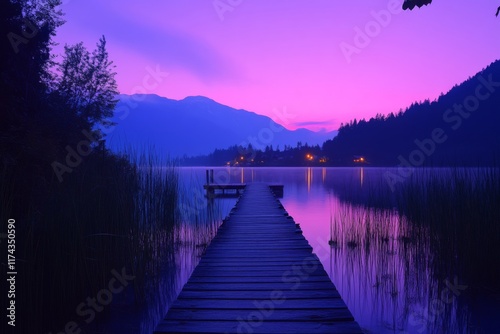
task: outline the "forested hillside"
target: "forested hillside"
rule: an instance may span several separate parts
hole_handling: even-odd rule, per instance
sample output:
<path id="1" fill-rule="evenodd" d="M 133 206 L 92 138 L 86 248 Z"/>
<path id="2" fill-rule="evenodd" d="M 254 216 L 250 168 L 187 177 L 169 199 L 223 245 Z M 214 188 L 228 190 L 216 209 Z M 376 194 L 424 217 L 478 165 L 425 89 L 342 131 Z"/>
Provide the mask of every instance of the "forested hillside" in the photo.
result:
<path id="1" fill-rule="evenodd" d="M 499 130 L 500 118 L 500 62 L 496 61 L 479 73 L 453 88 L 433 102 L 427 101 L 413 104 L 405 110 L 385 116 L 379 115 L 369 120 L 354 120 L 340 127 L 338 136 L 324 143 L 323 150 L 333 164 L 338 165 L 351 164 L 354 156 L 364 156 L 368 165 L 398 165 L 406 162 L 413 166 L 432 165 L 495 165 L 500 155 L 500 134 Z"/>

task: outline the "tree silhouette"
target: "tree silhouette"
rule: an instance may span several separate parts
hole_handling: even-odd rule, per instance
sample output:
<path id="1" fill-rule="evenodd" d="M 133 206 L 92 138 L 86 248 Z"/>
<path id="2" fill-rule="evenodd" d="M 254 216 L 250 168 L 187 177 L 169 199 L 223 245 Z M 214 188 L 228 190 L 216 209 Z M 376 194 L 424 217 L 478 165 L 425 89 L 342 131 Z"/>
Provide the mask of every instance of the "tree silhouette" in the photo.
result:
<path id="1" fill-rule="evenodd" d="M 118 94 L 113 62 L 109 60 L 108 53 L 106 49 L 106 41 L 103 35 L 99 41 L 95 50 L 91 53 L 80 43 L 70 46 L 66 45 L 64 58 L 59 67 L 60 74 L 57 78 L 55 93 L 64 101 L 70 112 L 73 112 L 80 120 L 81 126 L 91 129 L 96 125 L 109 125 L 107 119 L 113 115 L 113 111 L 117 102 L 116 97 Z"/>
<path id="2" fill-rule="evenodd" d="M 60 10 L 61 0 L 9 0 L 0 2 L 0 32 L 3 37 L 0 41 L 0 87 L 2 106 L 0 114 L 0 169 L 4 164 L 24 166 L 35 176 L 33 165 L 37 167 L 41 174 L 48 173 L 42 177 L 47 179 L 52 176 L 51 162 L 66 154 L 66 146 L 74 146 L 82 140 L 82 131 L 96 132 L 96 128 L 109 125 L 108 118 L 112 115 L 116 102 L 117 88 L 115 78 L 114 66 L 108 55 L 104 36 L 98 43 L 96 49 L 92 52 L 87 51 L 82 44 L 66 47 L 62 63 L 57 63 L 52 51 L 56 29 L 64 23 L 62 10 Z M 99 139 L 100 134 L 97 130 L 95 138 Z"/>
<path id="3" fill-rule="evenodd" d="M 432 0 L 405 0 L 403 4 L 403 9 L 406 10 L 406 9 L 413 10 L 414 7 L 416 6 L 420 8 L 421 7 L 428 4 L 432 3 Z"/>
<path id="4" fill-rule="evenodd" d="M 49 1 L 2 1 L 0 5 L 0 28 L 2 35 L 0 42 L 0 86 L 3 95 L 10 98 L 2 101 L 2 106 L 7 111 L 4 116 L 8 113 L 12 116 L 21 113 L 30 114 L 39 113 L 38 103 L 43 97 L 48 88 L 48 84 L 51 80 L 50 69 L 52 65 L 51 48 L 54 44 L 52 40 L 56 29 L 63 24 L 62 13 L 57 9 L 61 2 L 57 0 Z"/>
<path id="5" fill-rule="evenodd" d="M 431 4 L 432 2 L 432 0 L 405 0 L 403 4 L 403 10 L 405 10 L 410 9 L 408 10 L 413 10 L 416 6 L 420 8 L 425 5 Z M 500 13 L 500 8 L 499 6 L 495 15 L 497 18 Z"/>

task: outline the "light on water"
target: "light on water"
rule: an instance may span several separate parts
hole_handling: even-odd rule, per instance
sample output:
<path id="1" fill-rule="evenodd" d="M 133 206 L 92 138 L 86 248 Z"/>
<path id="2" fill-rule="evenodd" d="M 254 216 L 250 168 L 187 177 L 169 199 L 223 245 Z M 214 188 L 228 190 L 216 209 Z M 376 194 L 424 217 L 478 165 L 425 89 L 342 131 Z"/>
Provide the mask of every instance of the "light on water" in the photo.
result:
<path id="1" fill-rule="evenodd" d="M 456 257 L 461 254 L 457 249 L 455 258 L 448 260 L 458 266 L 442 266 L 444 254 L 440 254 L 441 248 L 437 247 L 436 242 L 454 247 L 456 242 L 444 240 L 435 227 L 416 222 L 411 210 L 403 212 L 399 197 L 409 190 L 405 184 L 393 194 L 383 176 L 387 169 L 367 168 L 215 168 L 215 180 L 224 179 L 227 183 L 264 182 L 284 185 L 284 197 L 281 201 L 288 212 L 301 226 L 304 234 L 323 264 L 333 282 L 356 319 L 364 330 L 371 333 L 482 333 L 495 326 L 496 319 L 481 311 L 488 304 L 490 310 L 500 310 L 498 298 L 498 286 L 488 286 L 489 294 L 476 282 L 468 280 L 467 271 Z M 435 177 L 445 178 L 443 183 L 450 183 L 454 170 L 432 170 L 428 169 L 417 172 L 414 179 L 421 181 Z M 201 190 L 205 168 L 180 168 L 181 179 L 197 179 Z M 227 214 L 232 202 L 226 202 L 221 214 Z M 470 174 L 481 180 L 482 171 L 474 171 Z M 484 174 L 493 173 L 493 181 L 499 174 L 485 170 Z M 406 201 L 417 200 L 409 196 Z M 428 210 L 424 205 L 419 210 Z"/>
<path id="2" fill-rule="evenodd" d="M 284 185 L 284 196 L 281 201 L 287 211 L 297 222 L 356 320 L 366 333 L 489 333 L 500 326 L 495 315 L 500 313 L 499 273 L 494 261 L 500 255 L 498 246 L 491 246 L 499 239 L 498 220 L 500 212 L 493 204 L 499 197 L 498 170 L 486 170 L 424 169 L 417 171 L 393 192 L 384 177 L 388 169 L 375 168 L 214 168 L 214 183 L 229 183 L 262 182 Z M 144 289 L 147 306 L 142 311 L 123 309 L 116 303 L 110 319 L 110 326 L 98 324 L 98 329 L 109 328 L 125 333 L 132 328 L 131 332 L 151 333 L 189 278 L 224 219 L 237 200 L 228 198 L 207 201 L 203 188 L 206 167 L 182 167 L 177 170 L 179 178 L 179 205 L 178 222 L 164 239 L 156 235 L 152 240 L 165 240 L 165 250 L 146 261 Z M 465 199 L 469 199 L 463 208 L 451 209 Z"/>

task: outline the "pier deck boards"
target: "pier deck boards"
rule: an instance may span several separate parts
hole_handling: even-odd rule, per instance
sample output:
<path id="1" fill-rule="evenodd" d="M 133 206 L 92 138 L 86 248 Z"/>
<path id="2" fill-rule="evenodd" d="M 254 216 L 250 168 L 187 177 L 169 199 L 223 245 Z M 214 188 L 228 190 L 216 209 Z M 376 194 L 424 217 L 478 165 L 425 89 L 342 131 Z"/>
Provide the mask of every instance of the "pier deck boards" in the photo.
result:
<path id="1" fill-rule="evenodd" d="M 288 214 L 266 184 L 247 184 L 242 195 L 229 217 L 222 225 L 185 286 L 163 320 L 157 327 L 154 333 L 363 333 L 347 307 L 302 233 L 298 226 Z"/>
<path id="2" fill-rule="evenodd" d="M 236 198 L 240 196 L 242 191 L 246 188 L 246 184 L 242 183 L 232 184 L 222 184 L 208 183 L 203 186 L 206 192 L 206 197 L 210 199 L 219 198 Z M 283 198 L 283 185 L 269 185 L 269 187 L 275 196 L 279 198 Z"/>

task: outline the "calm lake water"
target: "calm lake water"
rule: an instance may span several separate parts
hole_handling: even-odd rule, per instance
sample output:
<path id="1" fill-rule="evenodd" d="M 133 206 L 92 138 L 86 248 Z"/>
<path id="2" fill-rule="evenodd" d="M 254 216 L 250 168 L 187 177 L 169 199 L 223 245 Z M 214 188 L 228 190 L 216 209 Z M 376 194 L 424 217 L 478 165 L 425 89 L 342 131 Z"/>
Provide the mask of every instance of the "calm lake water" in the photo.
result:
<path id="1" fill-rule="evenodd" d="M 500 326 L 496 315 L 500 315 L 500 300 L 498 295 L 475 294 L 469 283 L 456 276 L 443 276 L 433 267 L 433 250 L 425 228 L 418 228 L 419 237 L 415 238 L 415 228 L 412 221 L 393 207 L 390 198 L 380 199 L 390 192 L 387 171 L 398 173 L 393 169 L 365 168 L 214 168 L 215 181 L 221 183 L 267 182 L 284 185 L 284 196 L 281 201 L 290 215 L 300 224 L 305 236 L 318 256 L 357 321 L 368 333 L 480 333 L 495 332 Z M 205 168 L 180 168 L 181 179 L 191 187 L 193 196 L 202 197 L 201 187 L 205 180 Z M 234 204 L 234 200 L 217 200 L 221 216 L 225 216 Z M 437 169 L 426 172 L 425 176 L 438 174 L 449 178 L 447 169 Z M 187 266 L 184 277 L 186 279 L 193 266 Z"/>
<path id="2" fill-rule="evenodd" d="M 215 183 L 236 183 L 265 182 L 284 185 L 284 196 L 281 200 L 286 210 L 302 228 L 304 235 L 311 245 L 355 318 L 366 333 L 495 333 L 500 326 L 500 283 L 483 287 L 476 282 L 468 282 L 475 275 L 461 275 L 460 250 L 455 250 L 456 244 L 449 235 L 443 236 L 435 229 L 415 221 L 418 217 L 409 218 L 398 203 L 398 197 L 389 184 L 388 172 L 396 175 L 397 169 L 367 168 L 214 168 Z M 164 274 L 152 286 L 152 306 L 141 313 L 138 328 L 141 333 L 150 333 L 185 284 L 199 260 L 203 250 L 213 237 L 222 220 L 234 205 L 236 199 L 217 199 L 212 207 L 207 204 L 202 187 L 205 182 L 205 167 L 184 167 L 178 169 L 185 196 L 182 209 L 183 221 L 174 232 L 175 252 L 165 266 Z M 447 184 L 454 172 L 446 169 L 429 169 L 419 173 L 422 180 L 437 176 Z M 416 203 L 423 212 L 429 209 L 428 204 Z M 487 276 L 490 267 L 477 267 Z M 483 249 L 479 257 L 489 256 L 488 249 Z M 481 180 L 482 171 L 470 173 Z M 410 188 L 412 192 L 420 191 L 418 181 L 417 188 Z M 443 212 L 445 216 L 454 217 L 450 212 Z M 485 211 L 496 210 L 500 209 L 486 207 Z M 452 192 L 461 191 L 458 185 Z M 449 195 L 443 193 L 446 202 Z M 445 205 L 441 211 L 448 210 Z"/>

